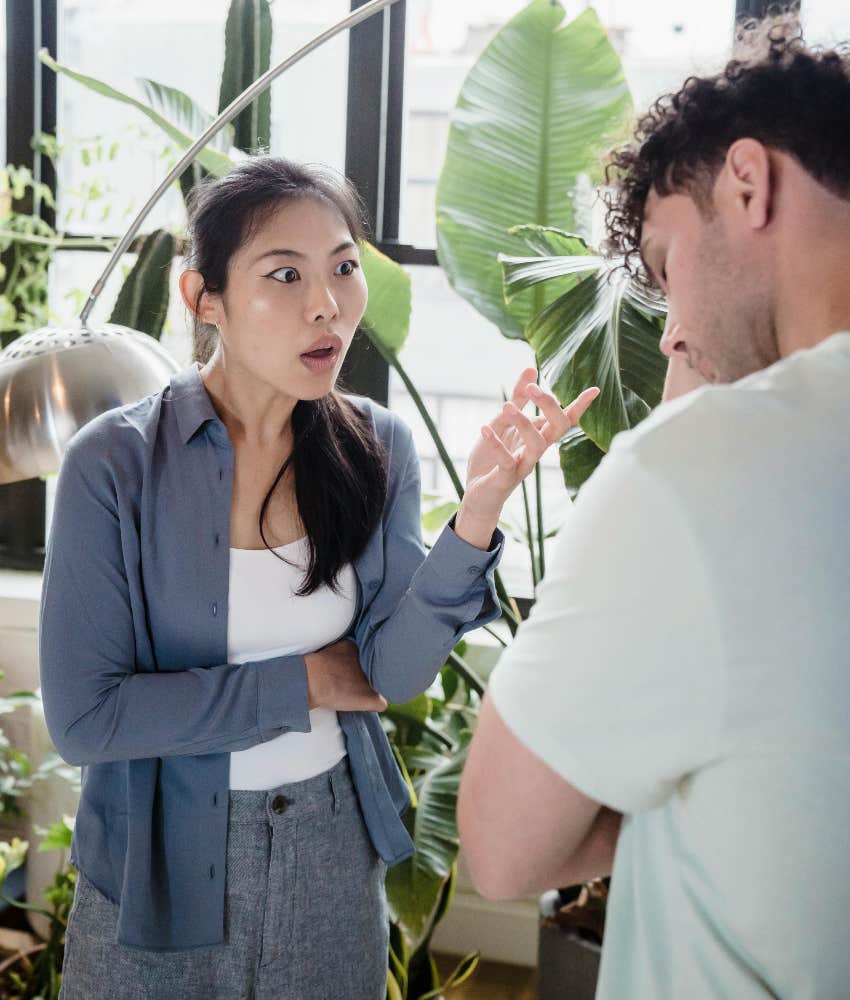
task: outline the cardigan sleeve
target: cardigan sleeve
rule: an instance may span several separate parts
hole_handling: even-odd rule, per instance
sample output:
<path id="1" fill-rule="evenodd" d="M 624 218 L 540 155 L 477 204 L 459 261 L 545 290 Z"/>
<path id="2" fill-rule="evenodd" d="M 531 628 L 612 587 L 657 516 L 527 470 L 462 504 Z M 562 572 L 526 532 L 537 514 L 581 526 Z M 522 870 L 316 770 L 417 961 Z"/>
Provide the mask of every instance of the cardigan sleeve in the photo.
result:
<path id="1" fill-rule="evenodd" d="M 107 462 L 84 442 L 98 443 L 85 435 L 68 445 L 59 475 L 43 579 L 39 633 L 40 679 L 47 729 L 58 752 L 68 763 L 78 765 L 129 759 L 202 754 L 246 749 L 288 731 L 310 731 L 306 673 L 303 656 L 279 656 L 238 665 L 219 664 L 182 670 L 154 672 L 136 670 L 134 627 L 114 481 Z"/>
<path id="2" fill-rule="evenodd" d="M 392 702 L 404 702 L 428 688 L 458 641 L 467 632 L 497 618 L 501 614 L 493 575 L 504 548 L 504 536 L 497 528 L 487 551 L 480 550 L 454 534 L 454 517 L 448 522 L 427 556 L 422 542 L 420 469 L 411 431 L 398 419 L 394 430 L 403 470 L 392 488 L 384 518 L 384 576 L 373 602 L 354 630 L 362 667 L 372 688 Z"/>

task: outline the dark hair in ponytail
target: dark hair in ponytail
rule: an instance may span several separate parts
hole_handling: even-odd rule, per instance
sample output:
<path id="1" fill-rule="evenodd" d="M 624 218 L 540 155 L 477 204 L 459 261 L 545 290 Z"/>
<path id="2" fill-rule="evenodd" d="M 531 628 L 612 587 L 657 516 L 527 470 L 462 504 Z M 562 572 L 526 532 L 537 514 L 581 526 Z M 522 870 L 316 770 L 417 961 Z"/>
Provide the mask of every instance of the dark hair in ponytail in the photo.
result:
<path id="1" fill-rule="evenodd" d="M 309 565 L 299 595 L 308 595 L 324 584 L 337 589 L 336 577 L 344 565 L 354 560 L 364 549 L 381 516 L 386 492 L 386 455 L 369 418 L 336 387 L 322 399 L 298 401 L 292 415 L 294 442 L 292 452 L 280 469 L 263 502 L 259 517 L 260 534 L 269 549 L 263 525 L 270 501 L 286 470 L 293 465 L 298 512 L 308 534 Z M 326 167 L 297 164 L 279 157 L 261 156 L 244 161 L 226 176 L 197 186 L 190 195 L 187 265 L 201 273 L 204 282 L 195 304 L 193 360 L 206 363 L 216 348 L 215 330 L 199 318 L 198 311 L 203 292 L 221 293 L 226 289 L 229 261 L 267 216 L 289 201 L 311 198 L 326 203 L 342 215 L 355 242 L 362 240 L 365 228 L 360 200 L 350 181 Z"/>

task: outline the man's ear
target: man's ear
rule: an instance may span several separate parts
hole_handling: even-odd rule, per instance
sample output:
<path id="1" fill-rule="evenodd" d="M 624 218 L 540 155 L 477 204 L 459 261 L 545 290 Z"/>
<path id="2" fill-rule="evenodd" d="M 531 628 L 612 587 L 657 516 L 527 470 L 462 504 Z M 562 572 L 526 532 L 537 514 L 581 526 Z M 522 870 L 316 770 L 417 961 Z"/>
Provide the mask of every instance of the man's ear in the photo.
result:
<path id="1" fill-rule="evenodd" d="M 753 229 L 763 229 L 771 220 L 774 195 L 775 176 L 769 151 L 761 142 L 750 138 L 743 138 L 734 142 L 727 152 L 725 164 L 723 184 L 728 205 L 742 214 L 746 225 Z"/>
<path id="2" fill-rule="evenodd" d="M 191 313 L 196 314 L 201 321 L 214 325 L 219 322 L 218 311 L 218 296 L 205 291 L 203 277 L 198 270 L 188 269 L 182 272 L 179 278 L 179 287 L 182 299 Z"/>

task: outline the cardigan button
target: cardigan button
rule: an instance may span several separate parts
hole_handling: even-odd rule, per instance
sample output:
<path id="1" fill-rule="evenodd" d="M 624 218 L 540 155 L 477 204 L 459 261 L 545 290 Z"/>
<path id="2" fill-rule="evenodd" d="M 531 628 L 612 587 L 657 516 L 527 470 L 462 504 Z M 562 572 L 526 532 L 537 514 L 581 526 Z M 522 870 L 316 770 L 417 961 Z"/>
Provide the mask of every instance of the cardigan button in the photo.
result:
<path id="1" fill-rule="evenodd" d="M 276 795 L 272 801 L 271 807 L 274 812 L 278 814 L 284 813 L 289 803 L 285 796 L 281 795 Z"/>
<path id="2" fill-rule="evenodd" d="M 214 602 L 211 605 L 210 610 L 213 617 L 217 617 L 217 604 L 218 603 Z"/>
<path id="3" fill-rule="evenodd" d="M 215 867 L 214 865 L 210 865 L 209 871 L 209 875 L 210 879 L 214 879 L 215 875 Z"/>

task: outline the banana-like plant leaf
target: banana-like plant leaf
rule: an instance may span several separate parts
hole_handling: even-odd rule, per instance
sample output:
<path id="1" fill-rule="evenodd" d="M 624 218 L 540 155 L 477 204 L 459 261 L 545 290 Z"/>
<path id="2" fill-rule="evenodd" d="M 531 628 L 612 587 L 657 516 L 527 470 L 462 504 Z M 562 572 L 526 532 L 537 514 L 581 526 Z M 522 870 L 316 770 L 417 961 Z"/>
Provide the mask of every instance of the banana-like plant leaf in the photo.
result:
<path id="1" fill-rule="evenodd" d="M 505 303 L 497 255 L 502 251 L 519 255 L 528 249 L 521 234 L 507 232 L 518 223 L 547 224 L 572 232 L 581 222 L 577 196 L 583 180 L 588 189 L 601 178 L 604 153 L 625 136 L 634 110 L 619 58 L 595 12 L 590 8 L 563 27 L 564 7 L 551 0 L 533 0 L 498 32 L 465 79 L 452 120 L 446 157 L 437 190 L 437 238 L 439 258 L 454 288 L 507 336 L 521 338 L 532 317 L 564 290 L 556 287 L 532 289 Z"/>
<path id="2" fill-rule="evenodd" d="M 390 918 L 399 927 L 412 951 L 417 949 L 427 936 L 445 879 L 423 873 L 416 868 L 412 858 L 388 869 L 386 877 L 386 889 Z"/>
<path id="3" fill-rule="evenodd" d="M 214 116 L 202 108 L 188 95 L 178 89 L 147 78 L 139 78 L 139 83 L 151 108 L 188 135 L 196 139 L 214 120 Z M 226 155 L 234 148 L 234 125 L 230 123 L 220 130 L 209 142 L 210 147 Z"/>
<path id="4" fill-rule="evenodd" d="M 469 737 L 467 733 L 458 750 L 440 764 L 432 767 L 417 782 L 418 806 L 404 814 L 417 850 L 413 857 L 388 870 L 386 883 L 390 915 L 403 931 L 413 953 L 425 943 L 442 915 L 437 911 L 446 887 L 446 881 L 455 869 L 458 850 L 456 807 L 460 779 L 467 752 Z"/>
<path id="5" fill-rule="evenodd" d="M 139 82 L 151 107 L 187 134 L 194 137 L 200 136 L 213 120 L 213 116 L 197 105 L 193 99 L 180 90 L 142 77 Z M 195 159 L 180 177 L 180 185 L 185 201 L 192 189 L 203 181 L 208 174 L 199 161 Z M 209 146 L 227 155 L 234 146 L 234 131 L 232 122 L 219 131 L 210 141 Z"/>
<path id="6" fill-rule="evenodd" d="M 658 348 L 665 309 L 663 301 L 650 295 L 627 274 L 620 259 L 607 259 L 593 254 L 584 246 L 581 255 L 522 257 L 500 256 L 506 295 L 509 299 L 533 286 L 559 277 L 572 279 L 574 285 L 532 319 L 526 332 L 544 376 L 564 406 L 590 385 L 599 385 L 601 392 L 581 421 L 582 430 L 601 451 L 607 451 L 614 434 L 636 425 L 660 401 L 667 365 Z"/>
<path id="7" fill-rule="evenodd" d="M 410 277 L 403 267 L 365 241 L 360 244 L 362 265 L 369 289 L 369 298 L 361 326 L 384 359 L 390 362 L 401 350 L 409 333 L 412 295 Z"/>
<path id="8" fill-rule="evenodd" d="M 269 70 L 272 39 L 272 18 L 268 0 L 232 0 L 225 28 L 225 59 L 220 88 L 219 111 L 223 110 L 249 86 Z M 271 129 L 270 90 L 266 90 L 241 112 L 234 121 L 236 147 L 249 153 L 269 144 Z"/>
<path id="9" fill-rule="evenodd" d="M 414 816 L 413 837 L 417 849 L 412 861 L 420 871 L 443 878 L 448 874 L 456 860 L 458 849 L 458 838 L 456 814 L 458 792 L 462 770 L 467 758 L 468 739 L 462 741 L 460 748 L 441 765 L 430 770 L 418 784 L 417 791 L 419 803 Z"/>
<path id="10" fill-rule="evenodd" d="M 566 488 L 570 496 L 575 498 L 580 489 L 597 467 L 605 453 L 595 445 L 579 427 L 574 427 L 559 444 L 560 465 Z"/>
<path id="11" fill-rule="evenodd" d="M 156 339 L 160 338 L 167 312 L 169 300 L 169 280 L 171 265 L 176 249 L 176 240 L 173 234 L 165 230 L 156 230 L 145 239 L 136 262 L 123 284 L 110 317 L 110 322 L 124 325 L 148 334 Z"/>
<path id="12" fill-rule="evenodd" d="M 197 136 L 188 134 L 158 111 L 141 101 L 126 94 L 99 80 L 71 69 L 58 63 L 51 57 L 46 49 L 41 49 L 38 55 L 41 62 L 57 73 L 61 73 L 82 84 L 94 92 L 134 107 L 162 129 L 178 147 L 185 150 L 193 143 Z M 220 178 L 232 169 L 233 163 L 229 157 L 217 149 L 208 146 L 200 151 L 196 158 L 208 172 Z"/>

